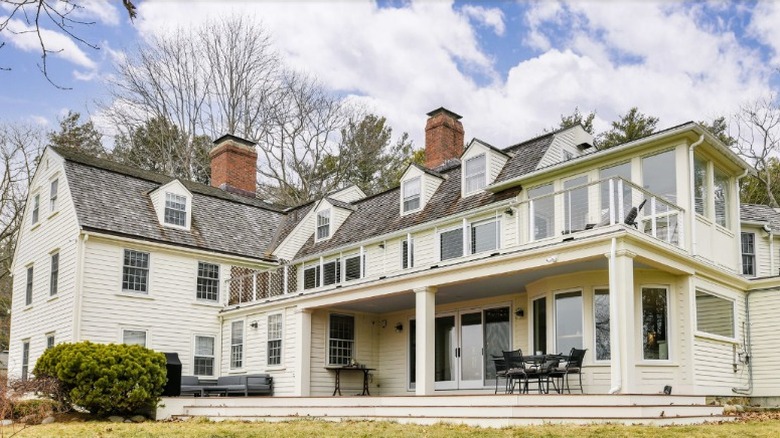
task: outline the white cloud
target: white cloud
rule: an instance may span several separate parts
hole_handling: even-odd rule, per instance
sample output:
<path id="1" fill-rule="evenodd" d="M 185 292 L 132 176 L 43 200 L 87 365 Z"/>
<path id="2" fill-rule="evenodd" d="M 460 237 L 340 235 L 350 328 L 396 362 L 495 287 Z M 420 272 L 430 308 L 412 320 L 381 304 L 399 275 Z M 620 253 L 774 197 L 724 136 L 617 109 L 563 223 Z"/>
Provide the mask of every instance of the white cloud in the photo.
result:
<path id="1" fill-rule="evenodd" d="M 105 25 L 115 26 L 119 24 L 120 20 L 119 12 L 113 3 L 105 0 L 83 0 L 80 4 L 81 8 L 74 9 L 74 13 L 76 18 L 92 19 Z"/>
<path id="2" fill-rule="evenodd" d="M 40 29 L 40 36 L 49 52 L 49 56 L 60 58 L 77 65 L 86 68 L 91 69 L 95 69 L 95 64 L 87 55 L 70 37 L 62 33 L 46 29 Z M 28 25 L 22 21 L 17 19 L 11 19 L 4 34 L 5 38 L 14 46 L 26 52 L 41 52 L 41 44 L 34 27 Z M 0 17 L 0 21 L 4 20 L 7 17 Z"/>
<path id="3" fill-rule="evenodd" d="M 40 126 L 44 127 L 49 125 L 49 121 L 46 117 L 38 115 L 29 115 L 29 120 L 33 123 Z"/>
<path id="4" fill-rule="evenodd" d="M 481 24 L 492 28 L 495 34 L 500 36 L 504 34 L 505 30 L 504 15 L 502 11 L 497 8 L 485 8 L 480 6 L 466 5 L 461 9 L 464 14 Z"/>
<path id="5" fill-rule="evenodd" d="M 753 11 L 752 18 L 749 25 L 749 29 L 752 35 L 770 47 L 773 51 L 772 64 L 776 67 L 780 68 L 780 26 L 777 25 L 780 23 L 780 3 L 776 2 L 759 2 Z"/>

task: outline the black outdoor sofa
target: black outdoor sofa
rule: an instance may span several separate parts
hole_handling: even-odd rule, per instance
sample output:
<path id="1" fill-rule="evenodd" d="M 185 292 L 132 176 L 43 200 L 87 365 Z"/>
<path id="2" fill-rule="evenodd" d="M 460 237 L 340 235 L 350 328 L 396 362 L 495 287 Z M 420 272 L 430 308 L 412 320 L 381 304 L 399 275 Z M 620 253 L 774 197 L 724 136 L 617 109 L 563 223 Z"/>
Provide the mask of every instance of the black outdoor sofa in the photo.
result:
<path id="1" fill-rule="evenodd" d="M 248 375 L 223 376 L 218 378 L 216 382 L 200 382 L 197 376 L 181 376 L 181 395 L 208 396 L 213 394 L 226 396 L 233 395 L 241 395 L 245 396 L 254 395 L 273 395 L 273 378 L 267 374 L 252 374 Z"/>

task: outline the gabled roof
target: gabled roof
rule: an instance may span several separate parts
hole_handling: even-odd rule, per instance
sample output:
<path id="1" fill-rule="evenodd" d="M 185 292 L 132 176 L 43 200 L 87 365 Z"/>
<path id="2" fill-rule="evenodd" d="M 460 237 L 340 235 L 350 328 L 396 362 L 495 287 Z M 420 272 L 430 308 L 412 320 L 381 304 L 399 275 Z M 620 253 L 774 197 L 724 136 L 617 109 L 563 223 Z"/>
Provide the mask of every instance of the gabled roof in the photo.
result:
<path id="1" fill-rule="evenodd" d="M 110 161 L 87 156 L 68 149 L 51 147 L 53 151 L 65 158 L 65 171 L 80 227 L 86 230 L 199 249 L 256 259 L 274 260 L 269 256 L 274 237 L 284 214 L 262 201 L 228 193 L 216 188 L 188 181 L 181 181 L 192 194 L 192 217 L 190 231 L 162 226 L 158 220 L 148 193 L 175 179 L 168 176 L 122 165 Z"/>
<path id="2" fill-rule="evenodd" d="M 556 131 L 542 135 L 527 141 L 505 148 L 504 153 L 510 154 L 510 158 L 506 163 L 496 179 L 494 183 L 502 182 L 525 174 L 534 171 L 538 166 L 554 139 Z"/>
<path id="3" fill-rule="evenodd" d="M 461 158 L 468 150 L 474 143 L 479 143 L 479 144 L 488 148 L 502 155 L 509 157 L 512 156 L 506 151 L 498 148 L 478 138 L 473 138 L 466 147 L 461 155 Z"/>
<path id="4" fill-rule="evenodd" d="M 325 200 L 334 206 L 340 208 L 352 211 L 356 210 L 355 209 L 353 205 L 349 203 L 335 199 L 330 197 L 326 197 Z"/>
<path id="5" fill-rule="evenodd" d="M 740 204 L 740 220 L 747 222 L 764 222 L 768 223 L 773 231 L 780 231 L 780 213 L 773 208 L 767 205 L 753 204 Z"/>

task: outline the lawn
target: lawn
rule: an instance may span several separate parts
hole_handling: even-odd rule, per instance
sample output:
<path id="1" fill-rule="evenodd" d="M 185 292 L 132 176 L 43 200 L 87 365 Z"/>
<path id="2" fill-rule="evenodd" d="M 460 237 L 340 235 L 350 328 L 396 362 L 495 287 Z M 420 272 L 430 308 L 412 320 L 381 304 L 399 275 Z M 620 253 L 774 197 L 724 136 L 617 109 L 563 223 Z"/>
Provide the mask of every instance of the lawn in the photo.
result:
<path id="1" fill-rule="evenodd" d="M 101 421 L 73 422 L 31 426 L 19 432 L 16 436 L 23 437 L 221 437 L 363 437 L 453 437 L 478 435 L 484 437 L 667 437 L 780 437 L 780 419 L 755 416 L 732 423 L 663 427 L 607 425 L 603 426 L 560 426 L 554 425 L 497 429 L 486 429 L 442 424 L 431 426 L 403 425 L 389 422 L 332 422 L 301 420 L 279 423 L 252 423 L 224 422 L 218 423 L 199 421 L 175 422 L 149 422 L 140 424 L 112 423 Z M 8 436 L 20 428 L 5 427 L 0 429 L 0 436 Z"/>

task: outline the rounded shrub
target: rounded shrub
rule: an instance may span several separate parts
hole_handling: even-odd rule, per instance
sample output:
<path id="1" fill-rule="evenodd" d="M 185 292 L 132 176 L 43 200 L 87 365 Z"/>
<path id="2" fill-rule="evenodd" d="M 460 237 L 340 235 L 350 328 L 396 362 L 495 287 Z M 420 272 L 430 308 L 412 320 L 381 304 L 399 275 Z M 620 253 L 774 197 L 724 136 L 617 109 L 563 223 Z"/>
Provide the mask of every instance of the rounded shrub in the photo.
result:
<path id="1" fill-rule="evenodd" d="M 99 415 L 117 414 L 122 415 L 144 412 L 155 407 L 160 398 L 166 381 L 166 360 L 164 354 L 136 345 L 114 344 L 97 344 L 86 341 L 72 344 L 60 344 L 46 351 L 37 361 L 34 371 L 35 377 L 50 377 L 59 381 L 66 402 L 86 409 L 91 413 Z"/>

